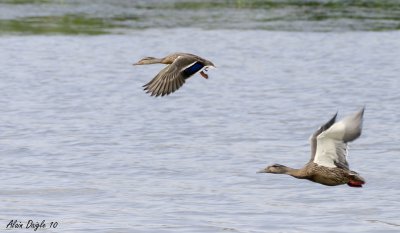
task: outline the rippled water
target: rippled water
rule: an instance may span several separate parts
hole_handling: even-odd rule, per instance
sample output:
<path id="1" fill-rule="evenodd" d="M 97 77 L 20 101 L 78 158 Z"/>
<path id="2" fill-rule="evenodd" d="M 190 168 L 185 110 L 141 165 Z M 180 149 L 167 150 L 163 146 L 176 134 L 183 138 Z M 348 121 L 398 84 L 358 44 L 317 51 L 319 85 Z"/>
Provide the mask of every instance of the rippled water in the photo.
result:
<path id="1" fill-rule="evenodd" d="M 183 29 L 135 31 L 125 35 L 83 36 L 0 36 L 0 151 L 1 155 L 0 212 L 0 228 L 4 229 L 10 220 L 58 221 L 59 225 L 53 232 L 284 232 L 399 232 L 400 125 L 400 80 L 400 32 L 298 33 L 285 32 Z M 359 172 L 368 181 L 362 190 L 345 186 L 329 187 L 281 175 L 255 174 L 259 169 L 276 162 L 296 167 L 302 166 L 309 158 L 308 137 L 319 125 L 327 120 L 339 109 L 341 116 L 354 112 L 365 104 L 366 110 L 363 135 L 351 146 L 349 162 L 352 169 Z M 206 80 L 197 75 L 171 96 L 160 98 L 149 97 L 140 88 L 163 67 L 159 65 L 136 67 L 130 65 L 143 56 L 163 56 L 174 51 L 186 51 L 201 55 L 213 61 L 218 68 L 209 72 L 210 79 Z"/>

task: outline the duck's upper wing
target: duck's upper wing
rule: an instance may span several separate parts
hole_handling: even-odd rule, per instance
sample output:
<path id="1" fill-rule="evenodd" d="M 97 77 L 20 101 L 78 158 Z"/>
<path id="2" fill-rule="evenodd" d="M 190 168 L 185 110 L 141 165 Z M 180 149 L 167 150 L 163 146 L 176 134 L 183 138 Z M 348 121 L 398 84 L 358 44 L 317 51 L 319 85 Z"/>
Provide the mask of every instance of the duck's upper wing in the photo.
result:
<path id="1" fill-rule="evenodd" d="M 148 83 L 143 86 L 145 90 L 153 96 L 162 96 L 167 95 L 175 91 L 181 87 L 185 82 L 185 80 L 197 72 L 204 68 L 204 62 L 200 61 L 195 57 L 191 56 L 186 56 L 182 55 L 177 57 L 174 62 L 164 68 Z"/>
<path id="2" fill-rule="evenodd" d="M 317 136 L 321 134 L 321 133 L 329 128 L 335 123 L 337 115 L 337 112 L 330 120 L 323 125 L 319 127 L 319 129 L 313 133 L 310 137 L 311 151 L 311 156 L 310 161 L 314 161 L 315 156 L 317 149 Z"/>
<path id="3" fill-rule="evenodd" d="M 322 131 L 316 138 L 316 149 L 315 156 L 313 162 L 319 165 L 327 167 L 338 167 L 346 169 L 349 169 L 348 163 L 346 159 L 347 155 L 347 143 L 352 141 L 356 139 L 361 135 L 364 110 L 363 107 L 360 111 L 351 116 L 349 116 L 336 123 L 335 123 L 325 130 Z"/>

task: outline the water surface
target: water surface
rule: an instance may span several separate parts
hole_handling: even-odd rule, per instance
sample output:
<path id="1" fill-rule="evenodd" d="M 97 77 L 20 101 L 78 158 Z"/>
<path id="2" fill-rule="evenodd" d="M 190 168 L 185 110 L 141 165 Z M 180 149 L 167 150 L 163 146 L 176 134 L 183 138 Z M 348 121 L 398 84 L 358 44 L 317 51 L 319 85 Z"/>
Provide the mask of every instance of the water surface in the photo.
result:
<path id="1" fill-rule="evenodd" d="M 186 29 L 136 30 L 125 35 L 83 36 L 0 36 L 0 110 L 0 152 L 2 158 L 0 192 L 0 226 L 3 230 L 10 219 L 60 222 L 58 228 L 50 232 L 327 232 L 399 232 L 399 152 L 400 86 L 398 76 L 400 72 L 400 32 L 376 32 L 318 33 Z M 354 112 L 365 104 L 366 110 L 363 135 L 351 146 L 349 161 L 351 168 L 365 177 L 367 183 L 362 190 L 345 186 L 329 187 L 280 175 L 255 174 L 258 169 L 275 162 L 299 168 L 309 159 L 308 137 L 318 126 L 326 121 L 339 109 L 340 116 Z M 162 98 L 151 98 L 140 88 L 161 69 L 162 65 L 134 67 L 130 64 L 144 56 L 162 56 L 175 51 L 190 51 L 212 60 L 219 69 L 209 71 L 210 80 L 195 76 L 173 95 Z"/>

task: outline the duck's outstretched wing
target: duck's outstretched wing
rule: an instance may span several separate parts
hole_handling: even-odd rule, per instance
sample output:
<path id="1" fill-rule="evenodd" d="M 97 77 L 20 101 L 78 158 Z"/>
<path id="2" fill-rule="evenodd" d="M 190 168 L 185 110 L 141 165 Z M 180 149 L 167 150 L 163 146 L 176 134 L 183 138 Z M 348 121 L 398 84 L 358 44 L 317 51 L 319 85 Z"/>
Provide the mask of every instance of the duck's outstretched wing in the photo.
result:
<path id="1" fill-rule="evenodd" d="M 310 137 L 311 151 L 311 156 L 310 161 L 314 161 L 315 156 L 317 149 L 317 136 L 321 134 L 321 133 L 329 128 L 335 123 L 336 119 L 338 113 L 336 113 L 330 120 L 323 125 L 319 127 L 319 129 L 313 133 Z"/>
<path id="2" fill-rule="evenodd" d="M 322 131 L 316 138 L 316 149 L 315 156 L 313 162 L 319 165 L 327 167 L 337 167 L 346 169 L 350 169 L 346 158 L 347 156 L 347 143 L 352 141 L 356 139 L 361 135 L 364 110 L 364 107 L 362 109 L 353 115 L 347 117 L 336 123 L 335 123 L 325 130 Z"/>
<path id="3" fill-rule="evenodd" d="M 185 80 L 205 67 L 204 63 L 192 56 L 178 56 L 174 62 L 164 68 L 148 83 L 143 86 L 145 91 L 147 91 L 147 93 L 151 93 L 151 96 L 163 96 L 172 93 L 181 87 L 185 82 Z"/>

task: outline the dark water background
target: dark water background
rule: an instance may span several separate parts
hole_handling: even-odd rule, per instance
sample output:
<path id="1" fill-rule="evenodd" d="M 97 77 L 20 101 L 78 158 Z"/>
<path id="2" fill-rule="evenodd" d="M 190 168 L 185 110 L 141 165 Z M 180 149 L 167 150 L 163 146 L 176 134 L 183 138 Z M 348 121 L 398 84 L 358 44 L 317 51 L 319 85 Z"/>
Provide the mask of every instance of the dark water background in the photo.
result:
<path id="1" fill-rule="evenodd" d="M 0 34 L 91 34 L 122 33 L 126 30 L 137 29 L 186 27 L 208 29 L 254 29 L 288 31 L 369 31 L 400 30 L 400 2 L 396 0 L 268 0 L 233 0 L 201 1 L 169 0 L 165 1 L 153 0 L 116 0 L 112 1 L 102 0 L 83 1 L 76 0 L 0 0 Z"/>

